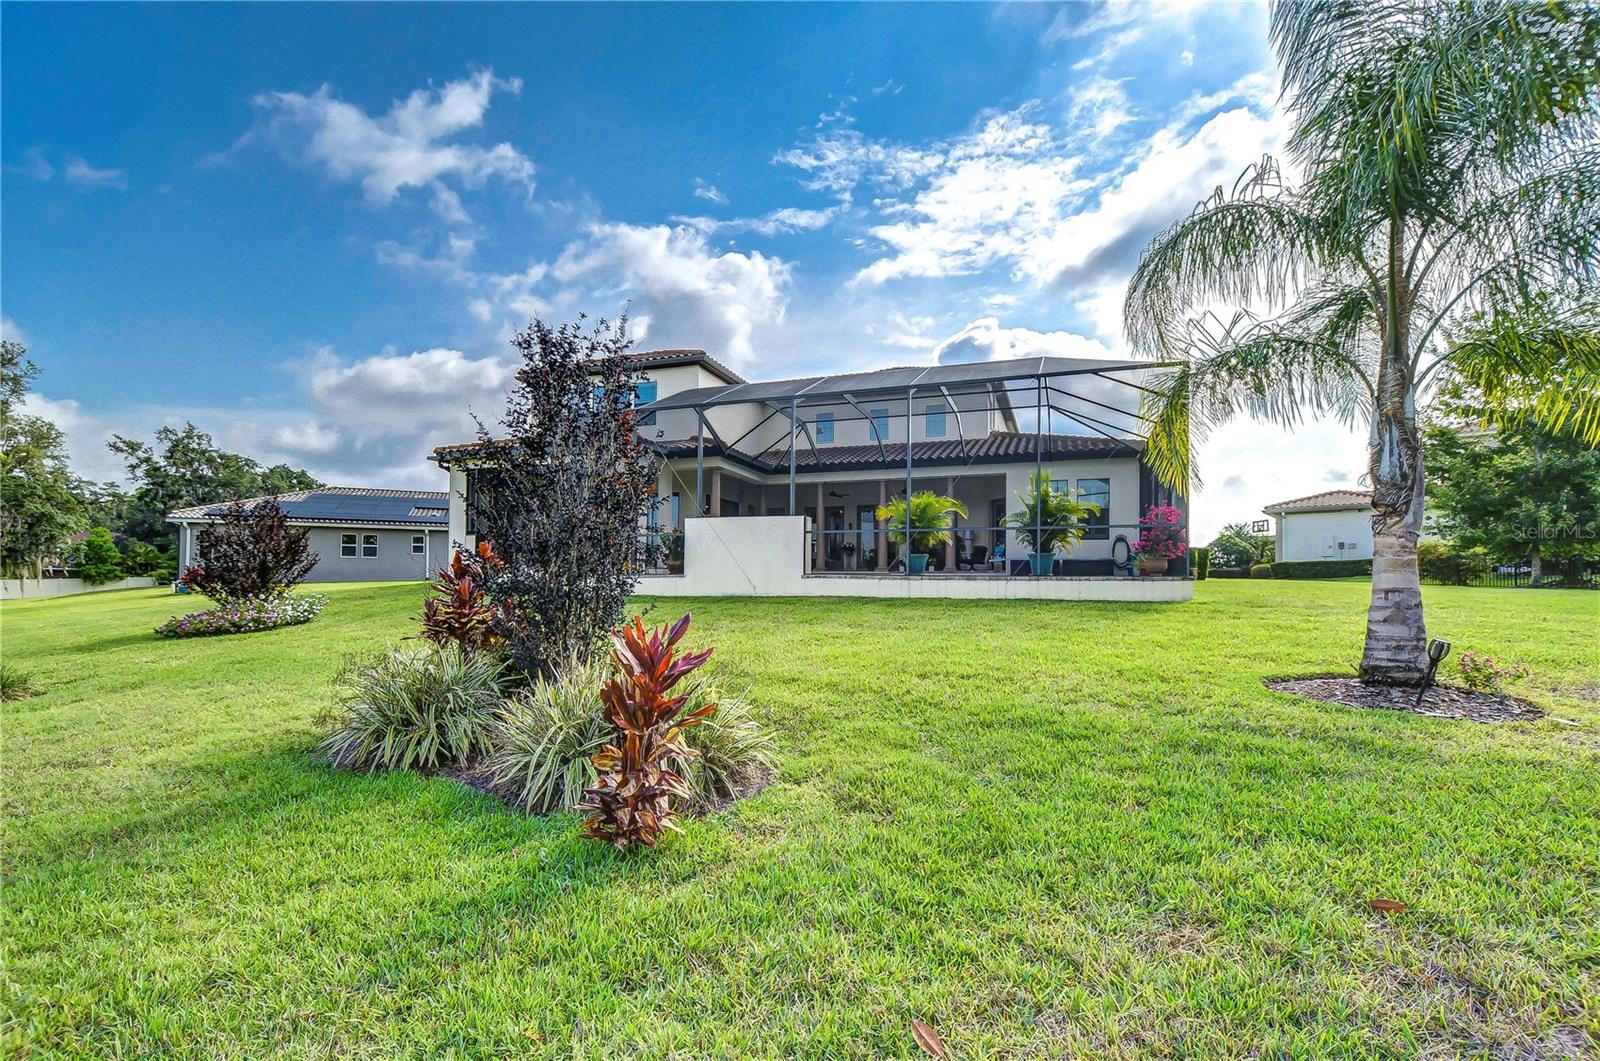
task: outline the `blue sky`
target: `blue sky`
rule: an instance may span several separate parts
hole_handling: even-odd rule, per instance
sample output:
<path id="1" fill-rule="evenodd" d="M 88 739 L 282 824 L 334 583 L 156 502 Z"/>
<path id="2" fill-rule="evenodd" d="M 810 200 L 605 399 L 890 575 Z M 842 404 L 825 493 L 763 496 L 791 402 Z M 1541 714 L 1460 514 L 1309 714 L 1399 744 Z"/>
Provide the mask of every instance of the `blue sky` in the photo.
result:
<path id="1" fill-rule="evenodd" d="M 1118 308 L 1129 270 L 1150 235 L 1281 141 L 1284 129 L 1262 6 L 1156 3 L 1100 5 L 658 6 L 6 6 L 0 13 L 4 329 L 23 338 L 43 370 L 33 406 L 64 424 L 81 474 L 117 475 L 103 438 L 191 418 L 233 449 L 308 467 L 331 483 L 436 486 L 429 448 L 471 435 L 469 410 L 493 418 L 510 373 L 506 337 L 530 316 L 614 315 L 629 301 L 642 346 L 702 346 L 758 379 L 840 368 L 1040 354 L 1123 354 Z M 1365 460 L 1358 438 L 1338 426 L 1312 425 L 1291 437 L 1246 422 L 1220 431 L 1203 450 L 1199 527 L 1255 516 L 1262 502 L 1352 483 Z"/>

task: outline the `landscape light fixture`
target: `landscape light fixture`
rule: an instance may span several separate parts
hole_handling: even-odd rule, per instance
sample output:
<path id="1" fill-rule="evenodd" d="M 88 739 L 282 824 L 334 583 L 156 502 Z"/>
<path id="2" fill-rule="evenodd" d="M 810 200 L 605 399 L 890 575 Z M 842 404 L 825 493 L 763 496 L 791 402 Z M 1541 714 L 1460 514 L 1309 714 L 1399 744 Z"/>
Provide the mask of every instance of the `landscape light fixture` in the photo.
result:
<path id="1" fill-rule="evenodd" d="M 1427 653 L 1429 660 L 1428 670 L 1417 696 L 1416 705 L 1420 706 L 1427 689 L 1433 684 L 1436 671 L 1438 666 L 1449 653 L 1451 649 L 1450 642 L 1435 638 L 1429 641 L 1427 648 Z"/>

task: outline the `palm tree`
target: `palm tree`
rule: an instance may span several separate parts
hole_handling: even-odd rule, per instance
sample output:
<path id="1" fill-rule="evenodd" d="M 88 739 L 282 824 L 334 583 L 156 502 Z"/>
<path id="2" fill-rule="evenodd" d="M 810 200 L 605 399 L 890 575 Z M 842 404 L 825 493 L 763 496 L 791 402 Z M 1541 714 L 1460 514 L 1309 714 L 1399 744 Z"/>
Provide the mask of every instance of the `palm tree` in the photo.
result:
<path id="1" fill-rule="evenodd" d="M 1426 670 L 1426 641 L 1416 559 L 1424 483 L 1417 410 L 1443 380 L 1453 377 L 1479 388 L 1494 405 L 1600 445 L 1600 302 L 1593 285 L 1600 268 L 1600 61 L 1600 8 L 1578 4 L 1331 1 L 1275 4 L 1270 23 L 1292 124 L 1286 152 L 1301 174 L 1293 185 L 1270 156 L 1247 169 L 1228 196 L 1221 189 L 1155 238 L 1143 255 L 1126 295 L 1126 329 L 1135 349 L 1178 361 L 1144 411 L 1149 420 L 1148 461 L 1166 481 L 1186 486 L 1191 476 L 1190 438 L 1241 412 L 1289 427 L 1309 412 L 1370 425 L 1368 474 L 1373 492 L 1374 566 L 1361 679 L 1373 683 L 1415 684 Z"/>

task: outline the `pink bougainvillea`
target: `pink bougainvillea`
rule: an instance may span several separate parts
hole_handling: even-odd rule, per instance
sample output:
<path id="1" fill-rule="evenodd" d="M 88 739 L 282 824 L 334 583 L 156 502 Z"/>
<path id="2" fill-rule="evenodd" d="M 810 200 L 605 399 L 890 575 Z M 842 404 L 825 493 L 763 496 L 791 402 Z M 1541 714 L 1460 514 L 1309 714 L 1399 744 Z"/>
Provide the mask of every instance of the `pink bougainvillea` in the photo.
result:
<path id="1" fill-rule="evenodd" d="M 1185 529 L 1181 526 L 1182 514 L 1180 510 L 1170 505 L 1152 505 L 1146 511 L 1140 523 L 1141 534 L 1136 546 L 1137 553 L 1142 556 L 1176 559 L 1185 555 L 1188 548 Z"/>

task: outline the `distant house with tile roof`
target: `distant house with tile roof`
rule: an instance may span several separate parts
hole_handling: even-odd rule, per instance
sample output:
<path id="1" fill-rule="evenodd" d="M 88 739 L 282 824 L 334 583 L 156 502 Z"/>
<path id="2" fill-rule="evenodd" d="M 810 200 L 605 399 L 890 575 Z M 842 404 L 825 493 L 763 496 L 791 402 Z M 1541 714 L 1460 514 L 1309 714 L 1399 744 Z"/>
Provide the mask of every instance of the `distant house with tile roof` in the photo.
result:
<path id="1" fill-rule="evenodd" d="M 320 559 L 306 580 L 314 582 L 395 581 L 427 578 L 449 561 L 449 500 L 447 492 L 353 487 L 325 487 L 282 494 L 274 497 L 291 525 L 309 529 L 311 549 Z M 166 521 L 177 526 L 179 569 L 204 561 L 198 550 L 198 533 L 205 525 L 218 523 L 228 501 L 181 508 L 168 513 Z M 248 498 L 244 503 L 252 504 L 265 498 Z"/>
<path id="2" fill-rule="evenodd" d="M 1276 520 L 1275 561 L 1371 560 L 1373 553 L 1371 491 L 1335 489 L 1266 505 L 1263 511 Z"/>

